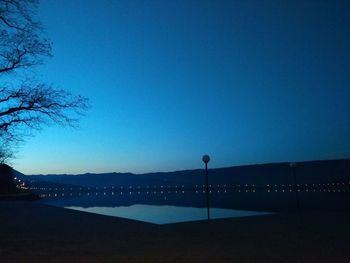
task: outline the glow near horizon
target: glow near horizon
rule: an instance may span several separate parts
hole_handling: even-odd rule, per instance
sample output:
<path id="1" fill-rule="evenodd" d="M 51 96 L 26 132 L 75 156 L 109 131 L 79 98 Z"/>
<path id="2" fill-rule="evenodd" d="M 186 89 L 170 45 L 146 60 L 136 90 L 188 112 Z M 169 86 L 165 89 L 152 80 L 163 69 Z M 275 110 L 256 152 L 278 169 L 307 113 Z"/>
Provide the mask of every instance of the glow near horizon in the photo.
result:
<path id="1" fill-rule="evenodd" d="M 211 168 L 256 163 L 341 158 L 350 157 L 350 88 L 350 50 L 349 4 L 336 1 L 329 3 L 288 3 L 249 1 L 242 3 L 230 1 L 151 1 L 117 1 L 49 0 L 41 2 L 39 15 L 54 45 L 54 57 L 37 70 L 42 80 L 91 98 L 92 108 L 82 120 L 79 130 L 52 126 L 38 133 L 19 149 L 18 158 L 13 161 L 14 168 L 26 174 L 105 172 L 145 172 L 202 168 L 201 156 L 206 153 L 212 155 Z"/>

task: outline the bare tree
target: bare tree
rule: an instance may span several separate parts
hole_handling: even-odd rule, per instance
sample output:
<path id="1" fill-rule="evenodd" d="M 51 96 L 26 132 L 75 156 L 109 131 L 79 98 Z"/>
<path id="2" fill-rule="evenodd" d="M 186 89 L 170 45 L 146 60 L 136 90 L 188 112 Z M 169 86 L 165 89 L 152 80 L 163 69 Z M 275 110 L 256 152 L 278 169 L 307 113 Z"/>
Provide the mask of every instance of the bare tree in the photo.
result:
<path id="1" fill-rule="evenodd" d="M 43 124 L 57 123 L 64 125 L 76 125 L 79 117 L 87 107 L 88 103 L 87 99 L 81 96 L 75 96 L 67 91 L 54 88 L 50 85 L 36 80 L 32 70 L 34 66 L 43 63 L 44 57 L 51 57 L 51 43 L 45 36 L 41 23 L 34 19 L 38 2 L 35 0 L 0 0 L 0 163 L 11 156 L 10 150 L 14 143 L 21 141 L 28 132 L 34 129 L 40 129 Z"/>
<path id="2" fill-rule="evenodd" d="M 43 36 L 43 32 L 41 24 L 33 19 L 37 5 L 37 0 L 0 0 L 0 73 L 10 72 L 16 69 L 32 67 L 43 62 L 43 58 L 51 55 L 51 44 L 49 40 Z"/>

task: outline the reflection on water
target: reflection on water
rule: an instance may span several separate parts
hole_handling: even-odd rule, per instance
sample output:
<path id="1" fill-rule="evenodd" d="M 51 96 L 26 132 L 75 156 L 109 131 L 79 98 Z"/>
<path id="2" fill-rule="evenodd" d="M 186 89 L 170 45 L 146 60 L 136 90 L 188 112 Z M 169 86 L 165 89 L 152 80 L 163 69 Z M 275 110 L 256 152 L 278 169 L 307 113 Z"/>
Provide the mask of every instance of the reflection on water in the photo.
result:
<path id="1" fill-rule="evenodd" d="M 186 207 L 163 205 L 160 206 L 154 205 L 135 204 L 130 206 L 110 207 L 98 207 L 100 206 L 89 207 L 69 206 L 65 208 L 87 212 L 125 218 L 158 224 L 164 224 L 180 222 L 202 220 L 207 219 L 207 208 Z M 269 214 L 265 212 L 258 212 L 250 211 L 215 208 L 211 208 L 210 211 L 211 218 L 215 219 L 219 218 L 240 217 Z"/>

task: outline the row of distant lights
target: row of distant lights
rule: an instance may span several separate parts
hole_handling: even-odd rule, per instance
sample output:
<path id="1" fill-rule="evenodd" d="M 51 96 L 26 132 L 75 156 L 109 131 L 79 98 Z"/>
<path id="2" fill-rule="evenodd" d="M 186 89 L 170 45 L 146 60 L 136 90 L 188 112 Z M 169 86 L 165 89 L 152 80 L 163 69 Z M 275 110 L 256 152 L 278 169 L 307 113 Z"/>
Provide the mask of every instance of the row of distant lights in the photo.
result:
<path id="1" fill-rule="evenodd" d="M 143 188 L 149 189 L 153 188 L 154 189 L 161 188 L 159 189 L 166 188 L 185 188 L 185 185 L 177 186 L 178 185 L 172 186 L 165 186 L 161 185 L 160 187 L 156 185 L 152 186 L 147 185 L 146 187 L 140 187 L 142 186 L 135 187 L 131 186 L 127 187 L 119 186 L 121 187 L 90 187 L 84 188 L 80 187 L 79 190 L 90 190 L 97 189 L 95 190 L 104 189 L 104 190 L 111 189 L 118 189 L 118 188 L 122 190 L 125 189 L 145 189 Z M 346 186 L 346 183 L 342 182 L 343 183 L 330 183 L 324 184 L 326 183 L 320 184 L 322 183 L 316 184 L 297 184 L 297 187 L 325 187 Z M 29 189 L 36 190 L 61 191 L 70 190 L 74 190 L 78 188 L 54 188 L 36 187 L 32 187 Z M 290 184 L 283 184 L 279 185 L 275 184 L 267 184 L 266 187 L 273 187 L 277 188 L 284 187 L 294 187 L 294 185 Z M 235 185 L 231 186 L 232 188 L 249 187 L 260 187 L 253 184 L 252 185 L 246 184 L 237 184 L 239 185 Z M 210 189 L 215 187 L 220 188 L 219 184 L 216 186 L 209 185 Z M 205 185 L 195 185 L 195 188 L 201 187 L 205 188 Z M 224 188 L 228 188 L 230 187 L 225 184 L 220 187 Z M 350 182 L 348 182 L 348 185 L 350 185 Z"/>
<path id="2" fill-rule="evenodd" d="M 185 194 L 184 190 L 180 191 L 173 191 L 175 192 L 167 191 L 149 191 L 145 192 L 139 191 L 137 193 L 138 195 L 146 193 L 147 194 L 178 194 Z M 305 192 L 322 192 L 335 193 L 346 192 L 346 190 L 339 190 L 321 189 L 318 191 L 314 189 L 313 191 L 306 189 Z M 62 193 L 61 194 L 55 193 L 53 194 L 43 194 L 40 196 L 45 197 L 56 197 L 73 196 L 73 193 L 66 194 Z M 88 193 L 84 193 L 84 195 L 91 196 L 103 195 L 105 196 L 109 194 L 109 192 L 103 192 L 103 194 L 98 192 L 92 192 L 94 193 L 86 192 Z M 239 190 L 236 192 L 243 193 L 247 193 L 251 192 L 255 193 L 256 192 L 253 188 L 253 190 L 247 190 L 241 191 L 243 190 Z M 119 191 L 120 195 L 127 194 L 131 195 L 137 192 L 130 191 L 128 192 L 120 192 Z M 195 193 L 197 194 L 202 193 L 206 193 L 206 191 L 205 190 L 201 191 L 196 190 Z M 293 192 L 293 190 L 286 190 L 282 189 L 284 190 L 280 190 L 280 192 Z M 217 193 L 227 193 L 227 189 L 222 191 L 218 190 Z M 267 192 L 278 192 L 278 190 L 270 191 L 272 190 L 268 189 Z M 111 192 L 111 195 L 115 195 L 118 193 L 114 192 Z M 215 191 L 209 191 L 210 194 L 215 193 Z M 80 196 L 83 194 L 79 192 L 78 195 Z M 297 192 L 301 192 L 300 188 Z"/>

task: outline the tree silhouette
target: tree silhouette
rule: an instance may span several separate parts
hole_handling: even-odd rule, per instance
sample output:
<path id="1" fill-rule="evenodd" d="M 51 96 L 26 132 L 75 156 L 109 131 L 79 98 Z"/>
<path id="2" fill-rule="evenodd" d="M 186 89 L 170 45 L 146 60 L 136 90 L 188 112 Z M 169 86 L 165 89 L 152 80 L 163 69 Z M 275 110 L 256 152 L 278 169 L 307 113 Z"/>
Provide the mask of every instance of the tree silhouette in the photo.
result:
<path id="1" fill-rule="evenodd" d="M 0 164 L 13 155 L 11 151 L 16 143 L 20 141 L 34 129 L 40 129 L 44 124 L 57 123 L 63 125 L 68 125 L 75 126 L 80 116 L 88 106 L 88 100 L 81 96 L 76 96 L 67 91 L 59 89 L 35 79 L 33 69 L 35 66 L 43 63 L 45 57 L 51 57 L 51 43 L 45 36 L 41 23 L 34 19 L 38 3 L 36 0 L 0 0 Z"/>

